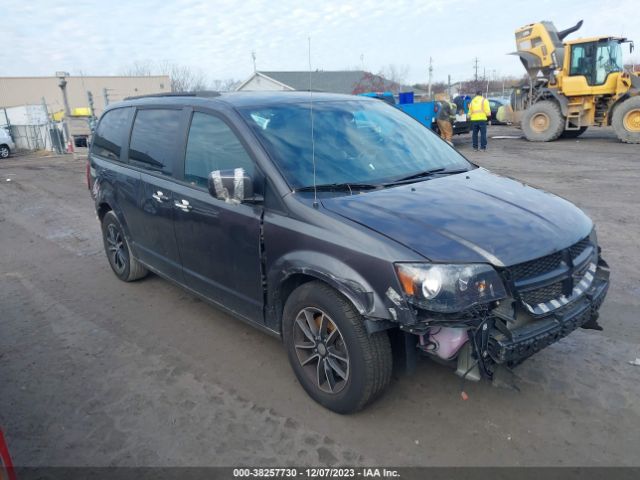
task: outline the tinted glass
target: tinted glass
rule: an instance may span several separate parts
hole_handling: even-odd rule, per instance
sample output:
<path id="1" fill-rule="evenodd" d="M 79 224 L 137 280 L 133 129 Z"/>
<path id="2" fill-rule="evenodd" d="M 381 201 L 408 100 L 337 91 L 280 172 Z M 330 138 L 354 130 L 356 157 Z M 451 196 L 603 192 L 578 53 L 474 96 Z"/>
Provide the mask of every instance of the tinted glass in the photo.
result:
<path id="1" fill-rule="evenodd" d="M 447 144 L 418 122 L 396 108 L 379 101 L 351 100 L 347 101 L 318 101 L 313 103 L 313 143 L 311 131 L 310 103 L 285 104 L 264 107 L 242 108 L 241 112 L 269 150 L 271 156 L 293 188 L 307 187 L 313 185 L 313 171 L 312 152 L 315 151 L 317 185 L 339 183 L 383 183 L 428 170 L 440 168 L 455 170 L 473 168 L 466 160 Z"/>
<path id="2" fill-rule="evenodd" d="M 134 123 L 129 150 L 129 159 L 134 161 L 151 170 L 158 171 L 168 175 L 172 174 L 172 164 L 179 131 L 180 119 L 182 112 L 178 110 L 160 109 L 146 109 L 137 111 Z"/>
<path id="3" fill-rule="evenodd" d="M 191 123 L 185 159 L 185 180 L 201 186 L 206 187 L 209 174 L 215 170 L 232 170 L 236 168 L 244 168 L 249 175 L 253 175 L 254 171 L 253 162 L 232 130 L 220 119 L 214 116 L 198 112 L 195 112 Z"/>
<path id="4" fill-rule="evenodd" d="M 619 43 L 614 41 L 615 42 L 599 43 L 596 56 L 597 60 L 595 78 L 595 84 L 599 85 L 605 83 L 609 73 L 623 71 L 622 51 Z"/>
<path id="5" fill-rule="evenodd" d="M 130 116 L 132 109 L 128 108 L 119 108 L 107 112 L 103 115 L 93 139 L 92 146 L 92 153 L 113 160 L 119 160 L 123 142 L 129 123 Z"/>
<path id="6" fill-rule="evenodd" d="M 587 77 L 587 82 L 591 84 L 592 83 L 592 73 L 594 60 L 593 57 L 595 54 L 595 45 L 592 43 L 584 43 L 586 44 L 573 45 L 571 51 L 571 57 L 570 76 L 577 76 L 582 75 Z"/>

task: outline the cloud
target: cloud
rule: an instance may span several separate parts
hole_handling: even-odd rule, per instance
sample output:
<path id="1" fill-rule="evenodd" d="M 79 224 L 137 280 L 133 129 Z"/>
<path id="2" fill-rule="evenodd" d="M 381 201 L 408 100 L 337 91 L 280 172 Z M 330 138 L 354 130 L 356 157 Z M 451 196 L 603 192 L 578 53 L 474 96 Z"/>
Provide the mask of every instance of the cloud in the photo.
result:
<path id="1" fill-rule="evenodd" d="M 258 68 L 265 70 L 299 70 L 307 68 L 307 39 L 311 35 L 313 67 L 328 70 L 362 66 L 374 72 L 389 64 L 410 66 L 410 81 L 426 81 L 429 56 L 434 59 L 435 80 L 445 80 L 448 74 L 455 80 L 471 77 L 473 58 L 479 57 L 481 68 L 505 74 L 522 74 L 520 62 L 506 54 L 514 50 L 513 32 L 519 26 L 539 20 L 541 11 L 561 29 L 578 21 L 574 7 L 563 2 L 546 2 L 535 4 L 529 2 L 440 0 L 383 2 L 371 0 L 350 1 L 236 0 L 205 1 L 183 0 L 162 3 L 150 0 L 76 2 L 71 0 L 43 1 L 3 0 L 3 12 L 12 21 L 3 23 L 3 43 L 11 47 L 4 50 L 2 64 L 6 75 L 50 75 L 59 70 L 92 74 L 116 74 L 135 61 L 167 61 L 199 68 L 211 78 L 246 78 L 252 71 L 251 51 L 256 51 Z M 584 0 L 579 13 L 585 20 L 582 34 L 622 34 L 640 41 L 640 27 L 634 19 L 635 0 L 620 0 L 614 7 L 596 0 Z"/>

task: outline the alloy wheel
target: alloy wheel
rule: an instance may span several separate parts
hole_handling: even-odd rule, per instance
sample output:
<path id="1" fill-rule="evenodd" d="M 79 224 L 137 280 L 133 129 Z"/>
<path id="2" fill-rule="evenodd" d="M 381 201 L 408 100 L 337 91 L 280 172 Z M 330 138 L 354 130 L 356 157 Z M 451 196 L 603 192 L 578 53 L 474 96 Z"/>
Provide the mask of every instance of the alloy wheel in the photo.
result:
<path id="1" fill-rule="evenodd" d="M 344 339 L 338 327 L 326 313 L 316 307 L 308 307 L 301 310 L 296 317 L 293 328 L 293 339 L 297 357 L 305 373 L 314 384 L 325 393 L 336 394 L 343 390 L 349 380 L 350 365 L 348 353 Z"/>
<path id="2" fill-rule="evenodd" d="M 9 154 L 9 149 L 6 147 L 0 147 L 0 158 L 8 158 Z"/>
<path id="3" fill-rule="evenodd" d="M 127 265 L 128 255 L 124 241 L 123 235 L 116 225 L 110 223 L 107 228 L 107 233 L 106 238 L 108 250 L 108 254 L 114 268 L 117 272 L 119 274 L 123 273 Z"/>

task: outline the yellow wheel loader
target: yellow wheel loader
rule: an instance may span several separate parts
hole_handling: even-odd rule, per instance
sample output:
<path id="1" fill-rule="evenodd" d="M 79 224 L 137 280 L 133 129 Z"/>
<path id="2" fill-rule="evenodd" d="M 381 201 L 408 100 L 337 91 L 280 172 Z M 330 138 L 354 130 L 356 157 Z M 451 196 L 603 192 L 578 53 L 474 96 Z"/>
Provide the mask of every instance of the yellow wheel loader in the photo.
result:
<path id="1" fill-rule="evenodd" d="M 520 123 L 525 136 L 529 141 L 547 142 L 562 137 L 576 138 L 589 127 L 611 125 L 620 140 L 627 143 L 640 143 L 640 74 L 624 71 L 621 46 L 627 42 L 632 53 L 634 43 L 624 38 L 610 36 L 585 38 L 563 42 L 564 38 L 581 28 L 583 21 L 566 30 L 558 31 L 551 22 L 544 21 L 519 28 L 515 33 L 517 52 L 529 76 L 529 83 L 521 86 L 512 96 L 512 107 L 520 119 Z"/>

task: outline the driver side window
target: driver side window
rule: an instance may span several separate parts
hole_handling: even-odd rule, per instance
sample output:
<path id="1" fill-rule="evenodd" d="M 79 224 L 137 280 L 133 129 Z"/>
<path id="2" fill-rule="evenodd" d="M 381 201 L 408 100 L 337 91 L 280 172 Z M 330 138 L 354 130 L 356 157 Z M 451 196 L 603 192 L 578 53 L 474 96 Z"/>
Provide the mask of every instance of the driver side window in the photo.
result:
<path id="1" fill-rule="evenodd" d="M 199 112 L 194 112 L 189 132 L 185 158 L 184 175 L 185 180 L 191 184 L 206 188 L 209 174 L 215 170 L 226 170 L 238 168 L 243 168 L 250 177 L 254 175 L 254 163 L 235 134 L 225 122 L 215 116 Z"/>

